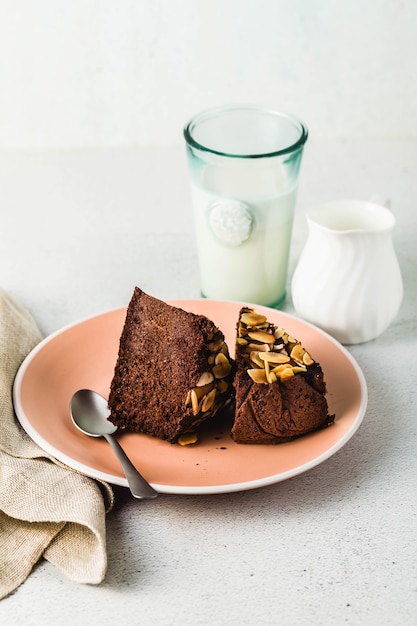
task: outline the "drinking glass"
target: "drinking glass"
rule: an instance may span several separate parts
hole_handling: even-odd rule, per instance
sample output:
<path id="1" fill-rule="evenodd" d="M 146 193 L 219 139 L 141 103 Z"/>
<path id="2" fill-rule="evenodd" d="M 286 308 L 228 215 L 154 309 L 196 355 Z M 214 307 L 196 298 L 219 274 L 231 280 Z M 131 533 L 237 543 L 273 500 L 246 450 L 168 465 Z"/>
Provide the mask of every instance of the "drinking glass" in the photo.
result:
<path id="1" fill-rule="evenodd" d="M 192 199 L 202 295 L 211 299 L 234 300 L 280 308 L 285 299 L 288 262 L 299 172 L 303 150 L 308 134 L 306 126 L 292 115 L 259 105 L 232 105 L 209 109 L 193 117 L 186 125 L 184 129 L 191 183 Z"/>

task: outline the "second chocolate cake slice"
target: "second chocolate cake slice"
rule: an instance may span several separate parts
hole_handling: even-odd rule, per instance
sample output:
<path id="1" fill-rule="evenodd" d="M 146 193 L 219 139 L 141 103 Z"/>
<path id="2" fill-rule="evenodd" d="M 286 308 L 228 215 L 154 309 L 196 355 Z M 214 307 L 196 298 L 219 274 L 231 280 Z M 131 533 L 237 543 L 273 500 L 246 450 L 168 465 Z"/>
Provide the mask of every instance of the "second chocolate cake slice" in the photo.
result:
<path id="1" fill-rule="evenodd" d="M 236 400 L 235 418 L 231 437 L 238 443 L 281 443 L 331 424 L 335 418 L 329 415 L 326 397 L 326 388 L 321 367 L 303 347 L 300 342 L 285 331 L 267 320 L 265 316 L 248 307 L 241 308 L 237 327 L 236 350 L 236 373 L 234 381 Z"/>
<path id="2" fill-rule="evenodd" d="M 120 340 L 119 351 L 109 398 L 110 420 L 121 429 L 146 433 L 171 442 L 192 443 L 196 440 L 196 429 L 199 424 L 217 414 L 230 400 L 232 393 L 233 364 L 223 334 L 210 319 L 204 316 L 191 313 L 150 296 L 136 287 L 128 307 L 124 326 Z"/>

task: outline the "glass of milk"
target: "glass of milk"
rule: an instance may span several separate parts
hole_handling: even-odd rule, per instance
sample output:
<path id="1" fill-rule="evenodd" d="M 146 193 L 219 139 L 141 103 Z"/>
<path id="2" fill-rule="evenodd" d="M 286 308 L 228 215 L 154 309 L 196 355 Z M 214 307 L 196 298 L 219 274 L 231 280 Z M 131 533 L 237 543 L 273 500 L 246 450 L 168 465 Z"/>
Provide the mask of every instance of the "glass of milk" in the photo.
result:
<path id="1" fill-rule="evenodd" d="M 291 115 L 270 108 L 254 105 L 230 105 L 207 110 L 193 117 L 184 128 L 190 174 L 202 296 L 222 300 L 234 300 L 280 308 L 285 299 L 288 262 L 298 178 L 303 150 L 308 134 L 305 125 Z"/>

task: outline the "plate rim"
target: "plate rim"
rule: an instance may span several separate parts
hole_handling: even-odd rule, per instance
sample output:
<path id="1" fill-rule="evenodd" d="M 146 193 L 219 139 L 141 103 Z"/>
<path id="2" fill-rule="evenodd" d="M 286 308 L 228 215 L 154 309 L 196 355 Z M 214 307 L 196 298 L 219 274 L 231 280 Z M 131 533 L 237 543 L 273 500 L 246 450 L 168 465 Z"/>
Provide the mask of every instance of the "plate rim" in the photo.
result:
<path id="1" fill-rule="evenodd" d="M 350 363 L 357 377 L 360 391 L 360 404 L 355 418 L 349 429 L 331 446 L 322 453 L 308 461 L 288 470 L 262 478 L 234 483 L 206 485 L 201 486 L 167 485 L 154 482 L 149 482 L 160 494 L 187 495 L 204 495 L 230 493 L 255 489 L 279 483 L 304 473 L 321 464 L 339 451 L 353 436 L 359 428 L 365 416 L 368 402 L 368 390 L 366 380 L 362 370 L 353 355 L 339 342 L 330 334 L 310 322 L 287 312 L 262 305 L 230 300 L 220 300 L 205 298 L 190 298 L 174 299 L 166 299 L 167 304 L 181 307 L 181 303 L 189 305 L 194 302 L 208 302 L 216 305 L 231 304 L 235 306 L 247 306 L 272 311 L 312 329 L 330 341 L 336 349 L 340 351 Z M 72 470 L 83 474 L 93 479 L 103 481 L 113 485 L 128 487 L 127 479 L 95 469 L 75 460 L 43 438 L 33 426 L 27 416 L 22 406 L 20 395 L 22 384 L 29 365 L 40 351 L 57 337 L 75 327 L 89 322 L 97 318 L 122 312 L 127 310 L 127 306 L 121 306 L 83 317 L 60 328 L 45 337 L 29 352 L 20 365 L 16 373 L 13 383 L 12 395 L 15 414 L 17 419 L 24 430 L 40 448 Z"/>

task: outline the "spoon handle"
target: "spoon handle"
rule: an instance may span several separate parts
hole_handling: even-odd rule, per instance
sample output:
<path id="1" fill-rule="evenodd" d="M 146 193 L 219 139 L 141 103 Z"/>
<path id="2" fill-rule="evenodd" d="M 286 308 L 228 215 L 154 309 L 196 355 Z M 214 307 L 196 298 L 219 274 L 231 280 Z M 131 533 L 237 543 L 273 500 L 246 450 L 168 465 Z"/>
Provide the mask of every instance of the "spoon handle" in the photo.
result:
<path id="1" fill-rule="evenodd" d="M 151 486 L 141 475 L 131 462 L 117 440 L 112 435 L 105 434 L 104 436 L 113 449 L 123 469 L 133 496 L 139 499 L 152 499 L 158 497 L 158 492 L 154 489 Z"/>

